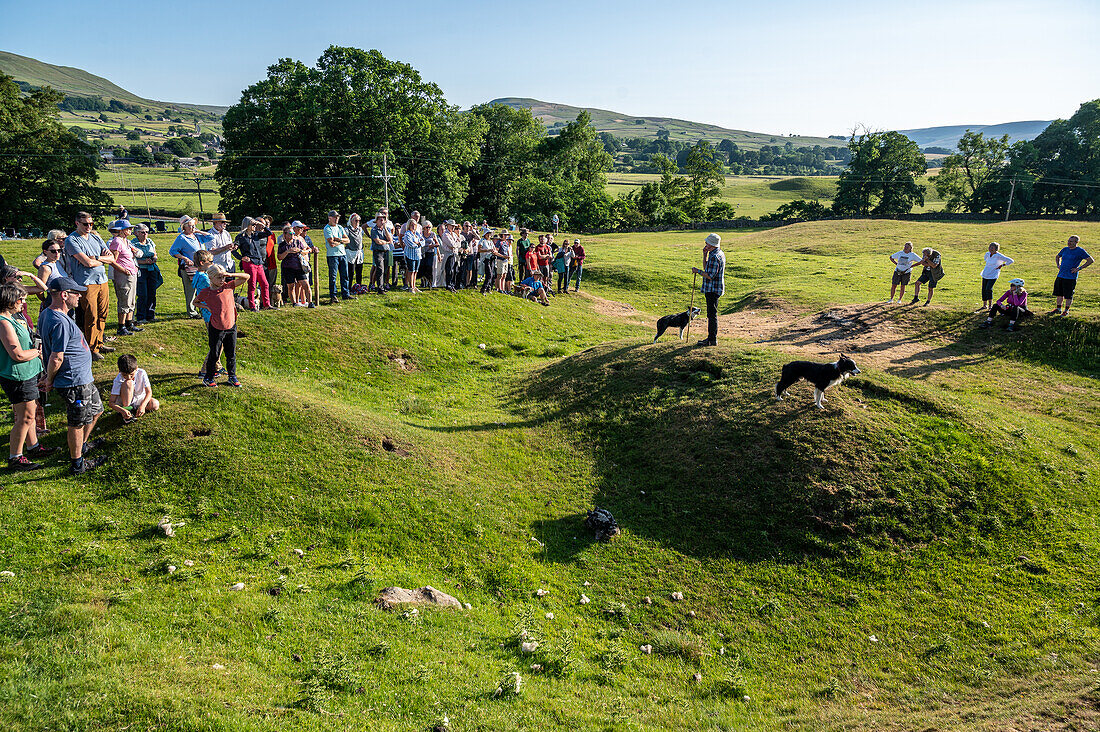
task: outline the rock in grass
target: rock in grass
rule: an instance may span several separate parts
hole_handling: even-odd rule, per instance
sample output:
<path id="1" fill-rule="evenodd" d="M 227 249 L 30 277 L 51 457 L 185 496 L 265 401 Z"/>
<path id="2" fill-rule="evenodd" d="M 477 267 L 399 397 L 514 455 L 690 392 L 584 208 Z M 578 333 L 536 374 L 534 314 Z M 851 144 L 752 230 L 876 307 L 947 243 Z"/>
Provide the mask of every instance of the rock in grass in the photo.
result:
<path id="1" fill-rule="evenodd" d="M 586 604 L 590 603 L 590 599 L 585 595 L 581 594 L 579 601 L 581 605 Z"/>
<path id="2" fill-rule="evenodd" d="M 672 601 L 683 601 L 684 597 L 682 592 L 673 592 L 670 597 Z"/>
<path id="3" fill-rule="evenodd" d="M 523 653 L 534 653 L 537 649 L 539 645 L 537 641 L 529 641 L 521 643 L 521 649 Z"/>
<path id="4" fill-rule="evenodd" d="M 504 696 L 516 695 L 520 694 L 522 686 L 522 680 L 518 672 L 510 672 L 501 680 L 493 694 L 494 699 Z"/>
<path id="5" fill-rule="evenodd" d="M 302 549 L 296 548 L 291 551 L 298 557 L 302 557 L 304 556 L 304 552 Z"/>
<path id="6" fill-rule="evenodd" d="M 231 591 L 241 591 L 245 589 L 245 584 L 241 581 L 230 586 L 229 589 Z"/>
<path id="7" fill-rule="evenodd" d="M 181 521 L 174 524 L 169 516 L 163 516 L 156 525 L 155 530 L 161 532 L 166 538 L 171 538 L 175 536 L 175 529 L 183 526 L 186 523 Z"/>
<path id="8" fill-rule="evenodd" d="M 550 594 L 548 590 L 541 588 L 540 588 L 536 590 L 535 595 L 540 598 Z"/>
<path id="9" fill-rule="evenodd" d="M 417 605 L 435 605 L 441 607 L 453 607 L 462 608 L 462 604 L 457 598 L 428 586 L 412 590 L 396 587 L 388 587 L 383 589 L 375 602 L 381 609 L 390 610 L 400 605 L 412 604 Z"/>
<path id="10" fill-rule="evenodd" d="M 701 683 L 703 677 L 700 672 L 695 672 L 691 678 L 692 683 L 697 684 Z"/>
<path id="11" fill-rule="evenodd" d="M 4 570 L 0 572 L 0 578 L 5 579 L 11 579 L 15 577 L 15 573 L 10 570 Z"/>
<path id="12" fill-rule="evenodd" d="M 651 644 L 645 644 L 640 646 L 640 651 L 644 654 L 651 655 L 653 651 L 653 648 Z"/>

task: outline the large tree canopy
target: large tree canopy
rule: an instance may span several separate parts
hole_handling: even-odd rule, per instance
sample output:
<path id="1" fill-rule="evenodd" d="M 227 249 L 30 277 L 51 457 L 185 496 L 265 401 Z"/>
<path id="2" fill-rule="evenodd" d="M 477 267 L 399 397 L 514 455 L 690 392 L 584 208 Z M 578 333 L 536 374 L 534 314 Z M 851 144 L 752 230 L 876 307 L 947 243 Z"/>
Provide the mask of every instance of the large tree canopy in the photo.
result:
<path id="1" fill-rule="evenodd" d="M 986 138 L 982 133 L 967 130 L 957 144 L 958 152 L 947 157 L 935 181 L 936 190 L 945 200 L 945 211 L 954 212 L 965 209 L 969 213 L 979 213 L 985 205 L 984 195 L 990 183 L 1003 174 L 1009 149 L 1008 136 Z"/>
<path id="2" fill-rule="evenodd" d="M 24 98 L 11 76 L 0 74 L 0 225 L 19 228 L 28 227 L 49 228 L 61 222 L 72 222 L 76 211 L 84 209 L 95 213 L 110 206 L 111 198 L 96 187 L 95 149 L 64 128 L 59 121 L 58 104 L 64 99 L 61 94 L 49 89 L 36 90 Z"/>
<path id="3" fill-rule="evenodd" d="M 875 132 L 865 131 L 857 138 L 853 132 L 848 145 L 853 155 L 849 167 L 841 173 L 833 209 L 838 215 L 871 216 L 903 214 L 908 213 L 913 207 L 924 203 L 924 188 L 916 182 L 916 177 L 926 172 L 927 168 L 924 156 L 915 142 L 898 132 Z"/>
<path id="4" fill-rule="evenodd" d="M 303 217 L 320 222 L 326 210 L 335 206 L 369 215 L 383 199 L 382 153 L 387 152 L 392 200 L 440 220 L 456 214 L 465 200 L 468 182 L 463 170 L 475 162 L 485 124 L 448 104 L 438 86 L 422 80 L 418 72 L 407 64 L 387 60 L 379 52 L 333 46 L 327 49 L 313 68 L 287 58 L 268 68 L 268 77 L 244 90 L 240 101 L 228 110 L 224 122 L 226 153 L 216 172 L 224 205 L 234 217 L 268 211 L 278 218 Z"/>
<path id="5" fill-rule="evenodd" d="M 465 211 L 476 218 L 503 222 L 509 215 L 509 195 L 512 184 L 533 172 L 536 164 L 536 148 L 546 135 L 542 124 L 536 120 L 529 109 L 518 109 L 502 104 L 483 104 L 472 108 L 468 114 L 483 120 L 486 132 L 481 142 L 478 163 L 469 170 L 470 187 Z"/>

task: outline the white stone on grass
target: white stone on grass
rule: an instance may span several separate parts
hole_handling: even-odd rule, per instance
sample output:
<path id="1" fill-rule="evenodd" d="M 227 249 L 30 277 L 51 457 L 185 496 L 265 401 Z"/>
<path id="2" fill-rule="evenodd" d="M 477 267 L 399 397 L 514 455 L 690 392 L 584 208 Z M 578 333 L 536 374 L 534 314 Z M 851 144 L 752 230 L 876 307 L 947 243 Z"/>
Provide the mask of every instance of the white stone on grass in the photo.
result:
<path id="1" fill-rule="evenodd" d="M 245 584 L 241 581 L 230 586 L 229 589 L 231 591 L 241 591 L 245 589 Z"/>

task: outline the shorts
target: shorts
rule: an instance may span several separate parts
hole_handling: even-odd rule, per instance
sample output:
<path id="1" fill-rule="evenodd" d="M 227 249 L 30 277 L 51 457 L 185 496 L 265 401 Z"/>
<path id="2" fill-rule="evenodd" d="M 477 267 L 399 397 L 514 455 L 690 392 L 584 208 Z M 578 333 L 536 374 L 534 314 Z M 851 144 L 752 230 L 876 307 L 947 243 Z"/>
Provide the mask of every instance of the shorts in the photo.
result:
<path id="1" fill-rule="evenodd" d="M 411 258 L 406 256 L 404 258 L 406 270 L 408 272 L 418 272 L 421 261 L 421 258 Z"/>
<path id="2" fill-rule="evenodd" d="M 364 253 L 362 249 L 351 250 L 347 249 L 345 255 L 346 260 L 349 265 L 363 264 L 364 260 Z"/>
<path id="3" fill-rule="evenodd" d="M 282 269 L 281 274 L 283 285 L 294 283 L 308 281 L 308 275 L 301 270 Z"/>
<path id="4" fill-rule="evenodd" d="M 937 283 L 937 281 L 933 279 L 932 273 L 930 269 L 925 269 L 917 280 L 917 284 L 927 283 L 929 288 L 930 289 L 934 289 Z"/>
<path id="5" fill-rule="evenodd" d="M 66 403 L 67 426 L 72 427 L 81 427 L 92 423 L 104 411 L 100 394 L 94 383 L 67 387 L 56 387 Z"/>
<path id="6" fill-rule="evenodd" d="M 981 298 L 983 302 L 988 301 L 993 299 L 993 290 L 997 280 L 996 278 L 990 279 L 982 278 L 982 291 Z"/>
<path id="7" fill-rule="evenodd" d="M 0 386 L 12 405 L 34 401 L 40 398 L 38 386 L 38 379 L 34 378 L 23 381 L 13 380 L 4 377 L 0 377 Z"/>
<path id="8" fill-rule="evenodd" d="M 1053 292 L 1053 297 L 1061 297 L 1071 299 L 1073 298 L 1077 280 L 1060 277 L 1056 277 Z"/>
<path id="9" fill-rule="evenodd" d="M 892 286 L 900 285 L 905 286 L 910 283 L 911 275 L 911 271 L 907 271 L 903 272 L 895 270 L 892 277 Z"/>

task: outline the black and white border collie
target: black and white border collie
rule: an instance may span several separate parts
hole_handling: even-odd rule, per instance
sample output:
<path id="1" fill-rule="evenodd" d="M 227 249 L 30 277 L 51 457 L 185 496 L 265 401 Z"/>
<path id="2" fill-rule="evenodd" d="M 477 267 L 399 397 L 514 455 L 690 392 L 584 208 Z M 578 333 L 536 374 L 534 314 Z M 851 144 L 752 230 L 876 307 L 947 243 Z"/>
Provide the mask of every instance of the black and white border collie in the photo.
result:
<path id="1" fill-rule="evenodd" d="M 775 391 L 777 400 L 781 401 L 786 390 L 801 379 L 805 379 L 815 387 L 814 403 L 818 408 L 823 410 L 824 395 L 826 390 L 839 384 L 851 376 L 861 373 L 854 361 L 842 353 L 838 360 L 832 363 L 818 363 L 806 361 L 794 361 L 783 366 L 780 381 L 776 384 Z"/>
<path id="2" fill-rule="evenodd" d="M 692 307 L 687 311 L 673 315 L 667 315 L 660 318 L 657 322 L 657 330 L 653 340 L 654 344 L 669 327 L 677 327 L 679 330 L 679 338 L 683 341 L 686 326 L 700 314 L 700 308 L 696 307 Z"/>

